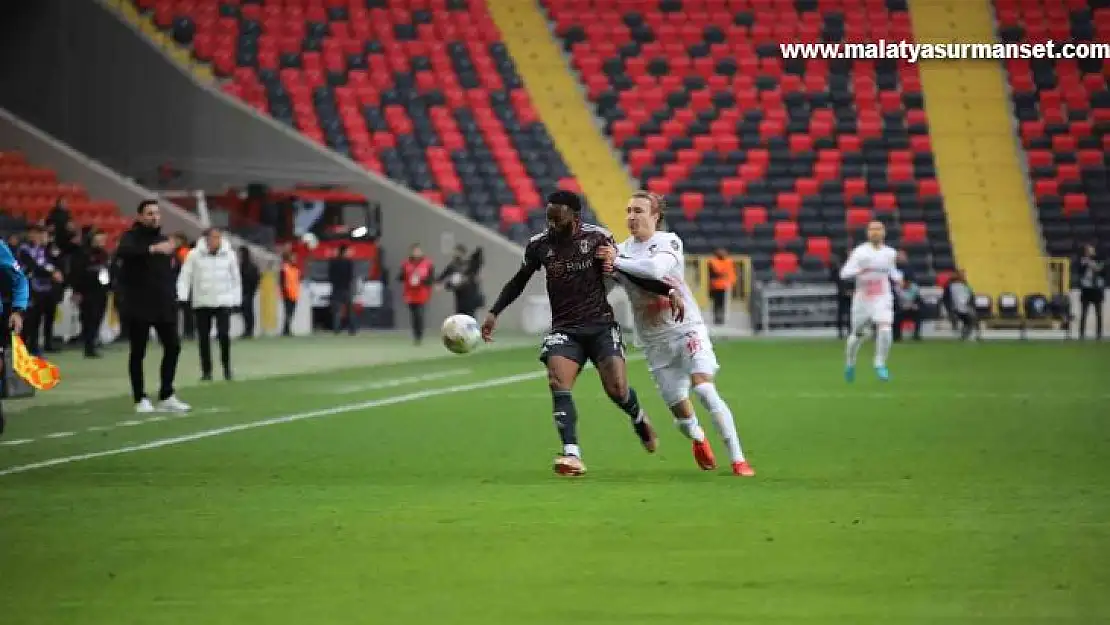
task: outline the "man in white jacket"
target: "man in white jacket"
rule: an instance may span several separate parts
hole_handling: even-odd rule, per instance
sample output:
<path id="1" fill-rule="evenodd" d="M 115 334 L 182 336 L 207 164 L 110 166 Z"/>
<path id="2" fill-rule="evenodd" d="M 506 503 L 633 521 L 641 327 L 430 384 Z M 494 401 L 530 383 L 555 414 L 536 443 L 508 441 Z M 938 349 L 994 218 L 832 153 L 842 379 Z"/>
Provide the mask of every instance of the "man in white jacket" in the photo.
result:
<path id="1" fill-rule="evenodd" d="M 213 322 L 215 322 L 224 377 L 227 381 L 231 379 L 229 323 L 231 311 L 241 304 L 242 294 L 238 259 L 229 242 L 224 239 L 219 229 L 209 228 L 187 256 L 180 271 L 177 286 L 178 301 L 185 302 L 191 298 L 193 311 L 196 316 L 196 323 L 202 380 L 212 380 L 212 367 L 210 338 Z"/>

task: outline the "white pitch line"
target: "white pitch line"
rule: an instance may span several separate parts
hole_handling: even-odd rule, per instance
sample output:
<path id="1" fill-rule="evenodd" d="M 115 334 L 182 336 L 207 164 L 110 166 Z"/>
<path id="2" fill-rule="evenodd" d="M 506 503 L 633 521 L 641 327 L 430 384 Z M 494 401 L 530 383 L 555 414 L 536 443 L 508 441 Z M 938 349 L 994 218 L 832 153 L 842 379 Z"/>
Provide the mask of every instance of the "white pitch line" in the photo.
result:
<path id="1" fill-rule="evenodd" d="M 267 419 L 205 430 L 181 436 L 159 439 L 145 443 L 100 451 L 54 458 L 0 470 L 0 477 L 84 461 L 179 445 L 195 441 L 253 429 L 381 407 L 411 402 L 433 397 L 502 386 L 546 377 L 546 370 L 496 378 L 465 384 L 426 390 L 390 397 L 281 416 Z"/>
<path id="2" fill-rule="evenodd" d="M 14 440 L 0 441 L 0 445 L 11 446 L 17 446 L 31 443 L 35 441 L 35 439 L 12 439 Z"/>
<path id="3" fill-rule="evenodd" d="M 361 384 L 353 384 L 336 387 L 330 393 L 343 394 L 349 394 L 373 390 L 386 389 L 408 384 L 413 384 L 443 379 L 449 377 L 465 375 L 472 373 L 471 369 L 453 369 L 419 375 L 385 380 Z"/>
<path id="4" fill-rule="evenodd" d="M 62 431 L 60 432 L 56 432 L 44 435 L 46 438 L 53 439 L 67 438 L 75 435 L 75 432 L 69 431 Z"/>

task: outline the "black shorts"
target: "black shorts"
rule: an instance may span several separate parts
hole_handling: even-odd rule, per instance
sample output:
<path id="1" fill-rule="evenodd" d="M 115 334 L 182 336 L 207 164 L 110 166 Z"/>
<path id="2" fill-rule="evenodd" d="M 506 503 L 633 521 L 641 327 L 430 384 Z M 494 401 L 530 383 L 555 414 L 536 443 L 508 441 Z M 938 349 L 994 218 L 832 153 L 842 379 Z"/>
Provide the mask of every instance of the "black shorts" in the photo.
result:
<path id="1" fill-rule="evenodd" d="M 624 358 L 623 336 L 619 325 L 613 324 L 594 329 L 572 330 L 553 330 L 544 337 L 539 358 L 545 365 L 551 356 L 561 356 L 582 365 L 589 359 L 596 365 L 611 357 Z"/>

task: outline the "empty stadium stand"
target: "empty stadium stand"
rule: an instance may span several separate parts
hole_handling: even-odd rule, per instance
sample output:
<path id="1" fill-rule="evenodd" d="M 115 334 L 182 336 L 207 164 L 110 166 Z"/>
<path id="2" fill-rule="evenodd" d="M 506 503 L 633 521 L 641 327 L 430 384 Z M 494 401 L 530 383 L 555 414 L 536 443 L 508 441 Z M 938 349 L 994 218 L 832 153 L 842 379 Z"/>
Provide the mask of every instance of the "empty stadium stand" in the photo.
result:
<path id="1" fill-rule="evenodd" d="M 1083 243 L 1096 242 L 1104 256 L 1110 254 L 1110 179 L 1106 173 L 1110 151 L 1110 59 L 1032 59 L 1006 61 L 1020 140 L 1025 152 L 1047 252 L 1053 256 L 1073 257 Z M 1110 42 L 1110 4 L 1104 0 L 994 0 L 999 39 L 1005 43 L 1057 41 Z"/>
<path id="2" fill-rule="evenodd" d="M 0 152 L 0 212 L 28 223 L 42 222 L 60 198 L 64 200 L 74 222 L 83 226 L 92 226 L 107 233 L 110 243 L 114 245 L 120 234 L 131 225 L 133 221 L 121 215 L 115 203 L 91 200 L 83 187 L 59 181 L 55 172 L 49 169 L 30 165 L 20 152 Z"/>
<path id="3" fill-rule="evenodd" d="M 456 211 L 522 242 L 542 221 L 542 197 L 558 187 L 578 188 L 536 113 L 497 30 L 481 0 L 414 0 L 403 3 L 369 0 L 238 1 L 133 0 L 138 10 L 151 13 L 155 23 L 202 61 L 210 63 L 227 92 L 373 171 L 387 176 Z"/>
<path id="4" fill-rule="evenodd" d="M 891 243 L 907 249 L 910 267 L 924 284 L 955 267 L 943 205 L 937 181 L 916 66 L 888 61 L 783 60 L 778 42 L 822 42 L 914 39 L 905 0 L 831 0 L 790 2 L 709 0 L 543 0 L 549 15 L 614 144 L 624 155 L 630 171 L 646 187 L 671 198 L 670 226 L 698 253 L 720 248 L 751 255 L 757 277 L 826 281 L 828 257 L 861 240 L 861 228 L 875 216 L 888 224 Z"/>

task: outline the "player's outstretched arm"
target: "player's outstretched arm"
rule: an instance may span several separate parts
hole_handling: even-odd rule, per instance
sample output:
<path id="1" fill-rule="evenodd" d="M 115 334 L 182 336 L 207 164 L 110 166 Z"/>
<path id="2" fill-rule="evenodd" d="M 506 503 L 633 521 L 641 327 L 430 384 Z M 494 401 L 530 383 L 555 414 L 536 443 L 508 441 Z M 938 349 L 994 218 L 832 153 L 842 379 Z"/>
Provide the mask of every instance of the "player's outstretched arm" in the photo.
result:
<path id="1" fill-rule="evenodd" d="M 619 274 L 631 283 L 649 292 L 664 296 L 669 296 L 674 287 L 663 281 L 655 279 L 638 277 L 620 269 L 615 269 L 615 273 Z"/>
<path id="2" fill-rule="evenodd" d="M 537 271 L 537 267 L 532 263 L 526 261 L 508 282 L 504 285 L 495 302 L 489 311 L 481 329 L 483 338 L 487 342 L 491 341 L 497 317 L 522 294 L 533 274 Z"/>
<path id="3" fill-rule="evenodd" d="M 661 281 L 678 266 L 678 259 L 670 253 L 660 253 L 646 258 L 632 258 L 620 256 L 615 257 L 613 263 L 614 269 L 639 278 L 658 280 Z"/>

